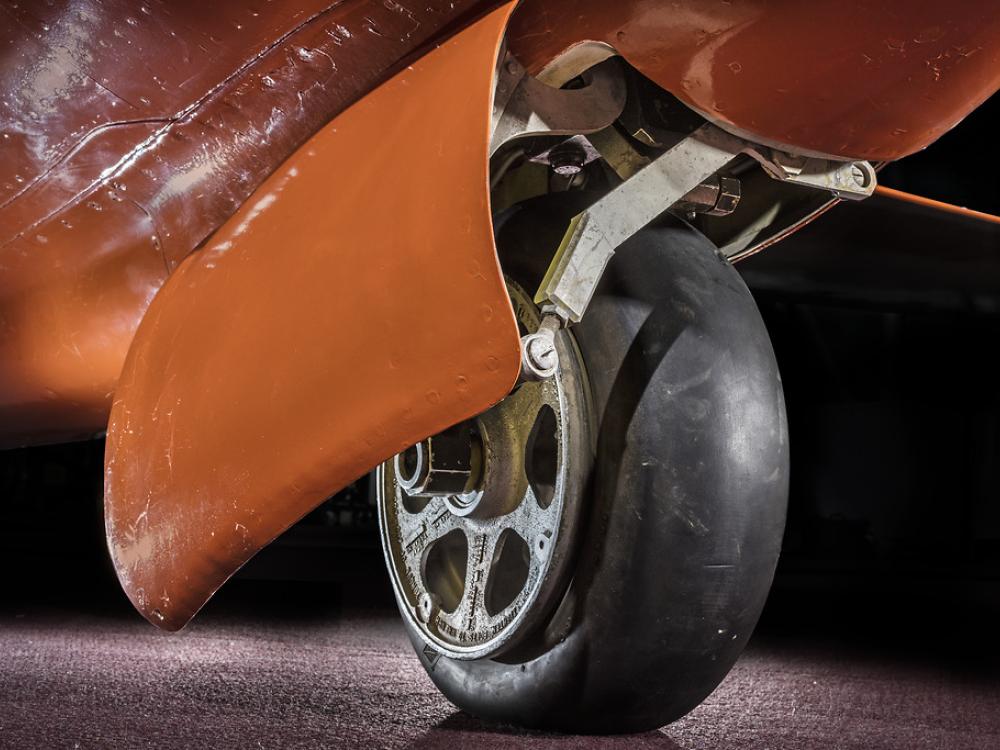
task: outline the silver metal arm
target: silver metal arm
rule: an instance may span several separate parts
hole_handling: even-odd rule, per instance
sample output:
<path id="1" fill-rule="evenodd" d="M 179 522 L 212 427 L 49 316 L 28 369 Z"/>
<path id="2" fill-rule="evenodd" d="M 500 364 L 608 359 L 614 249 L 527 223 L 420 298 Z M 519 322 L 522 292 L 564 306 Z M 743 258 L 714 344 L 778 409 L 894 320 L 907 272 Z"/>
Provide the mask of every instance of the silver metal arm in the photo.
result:
<path id="1" fill-rule="evenodd" d="M 757 160 L 772 178 L 830 192 L 839 198 L 858 199 L 869 196 L 875 188 L 875 171 L 868 162 L 840 162 L 794 156 L 760 146 L 733 135 L 711 124 L 705 124 L 650 163 L 572 220 L 535 297 L 535 302 L 567 323 L 577 323 L 584 314 L 607 264 L 621 244 L 743 153 Z"/>

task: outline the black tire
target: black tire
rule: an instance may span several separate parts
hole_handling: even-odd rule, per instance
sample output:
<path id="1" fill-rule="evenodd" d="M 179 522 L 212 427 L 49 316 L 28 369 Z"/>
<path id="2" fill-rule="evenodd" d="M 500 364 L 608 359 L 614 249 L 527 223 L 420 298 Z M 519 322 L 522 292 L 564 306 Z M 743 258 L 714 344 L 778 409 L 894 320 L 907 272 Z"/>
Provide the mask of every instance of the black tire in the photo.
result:
<path id="1" fill-rule="evenodd" d="M 788 484 L 788 443 L 781 383 L 771 344 L 755 303 L 740 276 L 707 239 L 680 221 L 669 220 L 640 232 L 616 253 L 583 322 L 573 329 L 588 370 L 598 422 L 597 455 L 571 579 L 562 602 L 533 640 L 498 660 L 461 661 L 440 656 L 411 628 L 408 633 L 431 679 L 454 705 L 482 718 L 526 727 L 601 733 L 648 730 L 678 719 L 706 698 L 730 670 L 754 629 L 772 581 L 783 532 Z M 569 218 L 587 204 L 579 195 L 565 194 L 524 203 L 497 219 L 497 241 L 505 271 L 529 290 L 536 287 Z"/>

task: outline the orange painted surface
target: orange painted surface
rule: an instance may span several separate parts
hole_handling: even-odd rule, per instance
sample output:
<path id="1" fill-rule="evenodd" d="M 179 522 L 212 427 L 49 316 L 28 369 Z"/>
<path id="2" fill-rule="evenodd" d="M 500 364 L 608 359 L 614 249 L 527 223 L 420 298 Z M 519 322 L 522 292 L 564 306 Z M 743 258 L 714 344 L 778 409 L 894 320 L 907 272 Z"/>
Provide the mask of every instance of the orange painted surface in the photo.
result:
<path id="1" fill-rule="evenodd" d="M 252 7 L 239 0 L 215 0 L 209 13 L 201 0 L 141 4 L 128 0 L 76 0 L 72 2 L 0 4 L 0 447 L 87 437 L 104 429 L 126 352 L 150 300 L 176 266 L 219 228 L 285 159 L 334 116 L 389 77 L 442 36 L 482 12 L 483 0 L 427 0 L 411 7 L 379 0 L 303 0 Z"/>
<path id="2" fill-rule="evenodd" d="M 878 161 L 897 159 L 926 147 L 1000 88 L 1000 10 L 993 0 L 709 0 L 524 0 L 511 22 L 509 47 L 533 73 L 582 39 L 610 44 L 648 77 L 720 125 L 769 144 L 837 156 Z"/>
<path id="3" fill-rule="evenodd" d="M 487 408 L 511 391 L 519 370 L 519 336 L 493 246 L 488 190 L 487 150 L 494 64 L 511 3 L 479 20 L 335 118 L 274 173 L 207 244 L 181 264 L 150 305 L 129 352 L 113 403 L 106 454 L 105 512 L 109 546 L 122 586 L 141 614 L 168 630 L 182 627 L 226 579 L 264 545 L 337 490 L 408 445 Z"/>
<path id="4" fill-rule="evenodd" d="M 0 245 L 0 447 L 86 437 L 104 428 L 125 354 L 153 295 L 182 260 L 210 237 L 305 139 L 432 44 L 462 26 L 496 0 L 430 0 L 417 4 L 361 0 L 305 0 L 254 10 L 238 0 L 219 0 L 208 15 L 198 0 L 139 6 L 129 0 L 75 0 L 69 3 L 0 5 Z M 967 0 L 953 2 L 849 0 L 524 0 L 512 20 L 511 47 L 536 71 L 572 44 L 591 39 L 609 43 L 650 76 L 714 120 L 760 139 L 850 157 L 892 159 L 924 146 L 957 122 L 1000 84 L 1000 16 L 993 3 Z"/>

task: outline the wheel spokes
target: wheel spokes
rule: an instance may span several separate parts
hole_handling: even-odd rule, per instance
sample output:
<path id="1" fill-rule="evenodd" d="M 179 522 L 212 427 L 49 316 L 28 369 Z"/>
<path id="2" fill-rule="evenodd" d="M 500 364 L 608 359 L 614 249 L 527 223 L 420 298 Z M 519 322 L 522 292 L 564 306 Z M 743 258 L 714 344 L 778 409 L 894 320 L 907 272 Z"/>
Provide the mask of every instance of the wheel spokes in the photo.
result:
<path id="1" fill-rule="evenodd" d="M 567 429 L 567 414 L 577 418 L 584 400 L 579 354 L 568 335 L 557 338 L 558 364 L 555 377 L 521 383 L 509 396 L 469 424 L 478 463 L 475 475 L 461 495 L 434 492 L 422 485 L 414 486 L 412 496 L 402 489 L 408 481 L 393 464 L 386 464 L 379 484 L 384 534 L 395 575 L 393 583 L 413 622 L 431 644 L 456 658 L 480 658 L 506 646 L 536 624 L 535 600 L 555 589 L 569 558 L 559 552 L 566 536 L 566 457 L 581 454 L 575 426 Z M 433 451 L 433 443 L 441 434 L 426 440 L 429 473 L 452 471 L 447 450 Z M 537 327 L 537 319 L 523 321 L 528 331 Z M 514 311 L 531 309 L 529 297 Z"/>
<path id="2" fill-rule="evenodd" d="M 499 538 L 499 534 L 483 532 L 474 535 L 469 543 L 464 595 L 454 618 L 459 625 L 467 631 L 472 631 L 489 620 L 485 607 L 486 587 L 490 577 Z"/>
<path id="3" fill-rule="evenodd" d="M 442 498 L 434 498 L 418 513 L 411 513 L 400 507 L 398 510 L 397 517 L 401 534 L 401 549 L 404 556 L 410 561 L 416 563 L 418 568 L 425 551 L 447 534 L 460 527 L 459 520 L 449 511 Z M 401 500 L 396 500 L 402 506 Z"/>

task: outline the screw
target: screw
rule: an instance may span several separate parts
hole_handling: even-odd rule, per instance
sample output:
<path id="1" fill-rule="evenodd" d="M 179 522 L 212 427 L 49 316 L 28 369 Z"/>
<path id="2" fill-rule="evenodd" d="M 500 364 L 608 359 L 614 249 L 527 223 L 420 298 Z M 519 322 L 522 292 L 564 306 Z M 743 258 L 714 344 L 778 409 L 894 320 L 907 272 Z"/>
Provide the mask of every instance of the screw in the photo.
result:
<path id="1" fill-rule="evenodd" d="M 851 174 L 853 179 L 858 186 L 863 188 L 867 186 L 868 181 L 868 177 L 865 171 L 858 165 L 854 164 L 852 167 Z"/>

